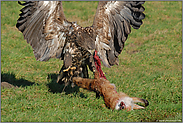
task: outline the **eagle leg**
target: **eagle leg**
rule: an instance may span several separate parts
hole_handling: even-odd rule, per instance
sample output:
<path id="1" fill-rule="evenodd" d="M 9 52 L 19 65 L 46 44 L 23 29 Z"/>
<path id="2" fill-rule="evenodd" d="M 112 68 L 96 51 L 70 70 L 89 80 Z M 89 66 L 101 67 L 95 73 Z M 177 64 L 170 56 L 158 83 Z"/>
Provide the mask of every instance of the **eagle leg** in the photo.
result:
<path id="1" fill-rule="evenodd" d="M 87 63 L 90 70 L 94 73 L 96 69 L 96 68 L 93 55 L 90 55 L 88 59 L 87 58 Z"/>
<path id="2" fill-rule="evenodd" d="M 63 69 L 63 65 L 61 69 L 59 72 L 59 74 L 57 78 L 57 83 L 62 84 L 65 82 L 61 81 L 62 77 L 63 79 L 64 74 Z"/>
<path id="3" fill-rule="evenodd" d="M 65 84 L 65 86 L 69 85 L 69 84 L 71 81 L 71 77 L 73 73 L 73 69 L 74 70 L 77 68 L 75 67 L 70 67 L 66 68 L 69 70 L 66 71 L 64 64 L 61 69 L 57 78 L 57 83 L 63 85 L 61 84 Z"/>

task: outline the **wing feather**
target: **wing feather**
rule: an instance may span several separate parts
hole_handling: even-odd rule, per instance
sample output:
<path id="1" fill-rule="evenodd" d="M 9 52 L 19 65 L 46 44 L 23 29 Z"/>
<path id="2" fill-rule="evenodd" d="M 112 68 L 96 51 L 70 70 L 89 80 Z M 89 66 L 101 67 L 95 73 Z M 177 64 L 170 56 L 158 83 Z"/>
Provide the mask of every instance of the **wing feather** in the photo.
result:
<path id="1" fill-rule="evenodd" d="M 98 54 L 106 67 L 110 67 L 115 64 L 119 64 L 118 56 L 121 52 L 124 46 L 125 41 L 126 41 L 128 36 L 131 32 L 131 25 L 134 29 L 138 29 L 142 25 L 142 21 L 145 17 L 144 12 L 145 8 L 141 5 L 145 2 L 137 1 L 100 1 L 98 5 L 97 10 L 93 24 L 93 28 L 96 30 L 96 34 L 97 36 L 95 41 L 99 43 L 95 43 Z M 108 46 L 111 48 L 104 48 L 102 47 L 107 47 Z M 110 43 L 105 43 L 105 42 L 109 42 Z"/>
<path id="2" fill-rule="evenodd" d="M 17 21 L 16 27 L 23 33 L 24 37 L 31 46 L 32 46 L 36 60 L 45 61 L 49 60 L 50 58 L 55 57 L 63 59 L 62 56 L 62 50 L 65 44 L 65 40 L 66 38 L 64 34 L 67 32 L 71 31 L 69 27 L 71 26 L 71 23 L 67 21 L 64 15 L 64 14 L 61 1 L 29 1 L 24 3 L 18 2 L 20 5 L 25 6 L 19 11 L 21 11 L 19 19 Z"/>

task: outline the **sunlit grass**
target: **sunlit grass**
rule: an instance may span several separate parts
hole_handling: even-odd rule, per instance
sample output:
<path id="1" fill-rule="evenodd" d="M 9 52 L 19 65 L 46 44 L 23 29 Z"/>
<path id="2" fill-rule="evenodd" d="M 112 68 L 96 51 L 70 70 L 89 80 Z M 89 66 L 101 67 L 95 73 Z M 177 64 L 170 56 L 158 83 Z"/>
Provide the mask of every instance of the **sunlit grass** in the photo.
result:
<path id="1" fill-rule="evenodd" d="M 5 81 L 10 83 L 19 87 L 20 88 L 1 89 L 1 121 L 4 122 L 125 122 L 132 122 L 167 121 L 182 121 L 182 2 L 178 2 L 174 1 L 170 2 L 166 1 L 157 2 L 157 1 L 145 3 L 146 12 L 145 10 L 146 17 L 142 26 L 139 30 L 132 29 L 132 32 L 126 42 L 124 49 L 119 57 L 120 62 L 119 66 L 113 66 L 111 69 L 103 67 L 102 68 L 106 74 L 108 80 L 116 85 L 118 91 L 124 92 L 130 96 L 140 97 L 148 100 L 150 105 L 145 110 L 123 111 L 113 111 L 105 107 L 103 99 L 96 99 L 95 93 L 82 89 L 68 87 L 66 92 L 61 93 L 63 86 L 56 83 L 57 75 L 62 65 L 62 61 L 58 59 L 51 59 L 47 62 L 36 61 L 31 46 L 23 39 L 23 35 L 16 29 L 15 25 L 20 13 L 19 11 L 21 7 L 17 2 L 9 1 L 11 2 L 1 2 L 1 81 Z M 77 21 L 78 24 L 82 26 L 88 26 L 92 25 L 98 3 L 96 2 L 63 2 L 64 11 L 69 21 Z"/>

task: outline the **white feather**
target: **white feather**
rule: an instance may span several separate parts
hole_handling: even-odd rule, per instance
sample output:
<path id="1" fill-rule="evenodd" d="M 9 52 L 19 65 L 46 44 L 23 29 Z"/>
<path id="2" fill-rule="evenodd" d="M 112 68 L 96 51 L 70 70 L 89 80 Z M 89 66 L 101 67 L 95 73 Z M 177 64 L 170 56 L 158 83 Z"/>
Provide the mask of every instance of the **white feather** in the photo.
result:
<path id="1" fill-rule="evenodd" d="M 100 46 L 101 45 L 103 49 L 107 50 L 111 50 L 110 46 L 109 46 L 106 44 L 102 42 L 100 42 Z"/>
<path id="2" fill-rule="evenodd" d="M 104 8 L 107 8 L 105 10 L 105 14 L 110 14 L 110 11 L 115 8 L 117 8 L 119 2 L 117 1 L 111 1 L 107 2 L 107 3 Z"/>

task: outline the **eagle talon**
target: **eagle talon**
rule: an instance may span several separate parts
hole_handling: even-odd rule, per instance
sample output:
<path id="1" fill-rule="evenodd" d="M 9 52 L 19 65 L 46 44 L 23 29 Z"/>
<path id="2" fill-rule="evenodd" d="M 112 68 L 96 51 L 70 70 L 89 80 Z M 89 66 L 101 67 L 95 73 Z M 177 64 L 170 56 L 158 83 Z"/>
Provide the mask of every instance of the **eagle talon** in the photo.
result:
<path id="1" fill-rule="evenodd" d="M 70 66 L 66 69 L 62 71 L 65 72 L 67 71 L 76 69 L 76 67 L 70 67 Z"/>

